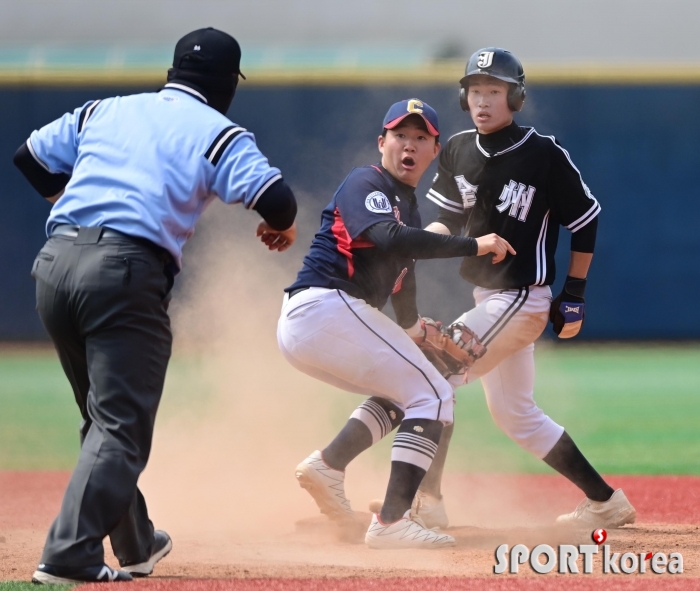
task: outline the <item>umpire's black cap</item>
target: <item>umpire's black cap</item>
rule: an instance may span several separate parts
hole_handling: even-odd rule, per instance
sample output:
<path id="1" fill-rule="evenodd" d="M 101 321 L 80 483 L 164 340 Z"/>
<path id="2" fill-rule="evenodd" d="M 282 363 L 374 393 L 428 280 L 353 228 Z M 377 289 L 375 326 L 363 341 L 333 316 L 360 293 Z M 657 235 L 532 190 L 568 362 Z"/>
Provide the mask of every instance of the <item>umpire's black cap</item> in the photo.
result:
<path id="1" fill-rule="evenodd" d="M 190 32 L 178 41 L 175 48 L 173 63 L 174 68 L 182 70 L 196 71 L 206 74 L 222 75 L 235 74 L 245 77 L 240 70 L 241 49 L 237 41 L 230 35 L 222 31 L 210 27 Z"/>

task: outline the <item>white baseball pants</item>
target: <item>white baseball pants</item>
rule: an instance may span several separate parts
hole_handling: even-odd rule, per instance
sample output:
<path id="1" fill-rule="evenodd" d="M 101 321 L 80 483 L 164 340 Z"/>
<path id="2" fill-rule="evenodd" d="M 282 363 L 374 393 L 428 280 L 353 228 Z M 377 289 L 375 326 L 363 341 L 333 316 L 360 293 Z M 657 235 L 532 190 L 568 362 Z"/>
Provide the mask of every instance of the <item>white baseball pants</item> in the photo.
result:
<path id="1" fill-rule="evenodd" d="M 352 297 L 344 291 L 310 287 L 291 298 L 285 295 L 277 332 L 279 347 L 286 359 L 295 367 L 306 374 L 344 390 L 367 396 L 377 396 L 391 401 L 405 413 L 404 419 L 424 419 L 439 420 L 445 424 L 453 423 L 454 396 L 452 386 L 444 379 L 400 326 L 363 300 Z"/>
<path id="2" fill-rule="evenodd" d="M 498 427 L 519 445 L 540 459 L 548 454 L 562 435 L 564 428 L 556 423 L 539 408 L 534 399 L 535 364 L 534 359 L 534 341 L 540 336 L 547 324 L 552 295 L 549 286 L 532 286 L 524 288 L 507 290 L 495 290 L 476 287 L 474 294 L 476 307 L 456 319 L 475 332 L 487 349 L 486 353 L 468 370 L 467 383 L 481 379 L 490 413 Z M 454 378 L 450 381 L 456 386 L 463 382 Z"/>

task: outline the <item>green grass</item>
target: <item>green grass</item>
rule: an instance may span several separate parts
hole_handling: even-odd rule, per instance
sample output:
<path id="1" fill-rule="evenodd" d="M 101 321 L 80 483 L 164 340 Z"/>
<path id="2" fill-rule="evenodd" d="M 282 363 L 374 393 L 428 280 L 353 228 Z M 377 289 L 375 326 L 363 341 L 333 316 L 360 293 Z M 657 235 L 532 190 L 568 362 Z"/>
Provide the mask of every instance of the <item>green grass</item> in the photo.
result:
<path id="1" fill-rule="evenodd" d="M 538 347 L 536 398 L 541 407 L 555 420 L 564 426 L 594 465 L 602 472 L 622 474 L 700 474 L 700 438 L 697 427 L 700 410 L 700 345 L 665 346 L 614 345 L 563 346 L 551 345 Z M 19 354 L 0 353 L 0 469 L 70 469 L 77 456 L 79 418 L 69 386 L 53 353 Z M 549 472 L 545 465 L 517 447 L 494 426 L 485 404 L 480 383 L 458 389 L 456 412 L 457 425 L 448 464 L 452 470 L 489 471 Z M 187 405 L 188 412 L 205 414 L 210 390 L 197 359 L 176 358 L 171 365 L 166 386 L 168 402 L 163 411 Z M 359 400 L 359 396 L 338 396 L 334 422 L 340 427 Z M 388 437 L 374 453 L 385 462 L 390 441 Z"/>
<path id="2" fill-rule="evenodd" d="M 538 350 L 535 397 L 541 408 L 568 431 L 588 458 L 601 472 L 621 474 L 700 474 L 700 438 L 697 427 L 700 414 L 700 349 L 697 345 L 657 347 L 600 345 L 587 347 L 554 346 Z M 494 426 L 487 409 L 480 383 L 458 389 L 454 445 L 449 467 L 480 471 L 498 471 L 551 472 L 544 464 L 518 448 Z"/>
<path id="3" fill-rule="evenodd" d="M 79 444 L 78 432 L 80 417 L 73 400 L 72 392 L 54 352 L 50 351 L 33 353 L 0 353 L 0 468 L 5 470 L 20 469 L 32 470 L 41 469 L 61 469 L 71 466 L 76 458 Z"/>
<path id="4" fill-rule="evenodd" d="M 61 470 L 72 469 L 76 462 L 79 450 L 79 426 L 81 419 L 71 388 L 54 351 L 40 349 L 35 352 L 20 353 L 0 351 L 0 470 Z M 171 403 L 183 405 L 195 395 L 199 403 L 205 402 L 210 393 L 205 379 L 202 379 L 197 358 L 171 362 L 166 382 L 166 392 Z M 206 404 L 188 405 L 188 411 L 195 416 L 205 411 Z"/>

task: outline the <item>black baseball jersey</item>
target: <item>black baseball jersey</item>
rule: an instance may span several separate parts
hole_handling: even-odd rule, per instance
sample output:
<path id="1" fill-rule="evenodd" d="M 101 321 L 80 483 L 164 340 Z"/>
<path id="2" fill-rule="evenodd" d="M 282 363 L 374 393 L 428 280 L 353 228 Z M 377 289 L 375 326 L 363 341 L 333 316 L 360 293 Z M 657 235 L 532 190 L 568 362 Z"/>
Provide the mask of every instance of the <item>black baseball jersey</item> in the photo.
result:
<path id="1" fill-rule="evenodd" d="M 362 235 L 372 225 L 387 221 L 415 228 L 421 228 L 421 221 L 413 188 L 394 179 L 380 164 L 353 169 L 338 189 L 330 203 L 322 212 L 320 229 L 315 236 L 296 281 L 284 291 L 288 292 L 301 287 L 322 287 L 332 289 L 341 289 L 354 297 L 362 299 L 380 310 L 391 294 L 399 291 L 404 277 L 414 269 L 414 260 L 380 250 Z"/>
<path id="2" fill-rule="evenodd" d="M 493 266 L 490 256 L 464 258 L 461 267 L 461 277 L 476 285 L 493 289 L 507 289 L 531 285 L 551 285 L 555 277 L 554 257 L 560 224 L 572 232 L 580 230 L 598 215 L 600 206 L 585 184 L 566 150 L 551 136 L 540 135 L 534 128 L 519 127 L 514 123 L 509 127 L 494 134 L 482 135 L 473 130 L 461 132 L 450 138 L 440 155 L 438 173 L 427 196 L 441 207 L 440 219 L 448 219 L 450 229 L 463 227 L 465 235 L 476 238 L 493 232 L 507 240 L 517 252 L 515 256 L 508 254 L 503 262 Z M 502 140 L 496 149 L 484 146 L 484 142 L 492 142 L 500 136 Z"/>

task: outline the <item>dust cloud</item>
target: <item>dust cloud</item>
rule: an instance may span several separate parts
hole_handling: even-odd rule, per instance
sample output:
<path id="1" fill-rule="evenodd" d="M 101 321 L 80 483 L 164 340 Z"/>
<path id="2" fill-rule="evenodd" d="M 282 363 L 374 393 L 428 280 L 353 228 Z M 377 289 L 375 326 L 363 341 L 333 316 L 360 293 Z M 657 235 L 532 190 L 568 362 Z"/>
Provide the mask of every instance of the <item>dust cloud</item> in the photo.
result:
<path id="1" fill-rule="evenodd" d="M 280 532 L 293 531 L 295 520 L 319 514 L 314 502 L 297 484 L 293 470 L 309 453 L 326 445 L 346 415 L 338 407 L 349 409 L 363 399 L 338 391 L 299 372 L 288 364 L 277 348 L 276 327 L 285 287 L 293 282 L 314 231 L 309 229 L 319 222 L 299 220 L 300 238 L 286 253 L 269 252 L 253 235 L 259 218 L 240 207 L 227 207 L 216 203 L 205 213 L 194 244 L 186 252 L 184 280 L 172 303 L 174 354 L 156 427 L 152 456 L 141 482 L 156 525 L 194 534 L 214 532 L 248 536 L 274 528 Z M 383 495 L 387 477 L 373 469 L 371 461 L 364 470 L 353 467 L 348 476 L 357 483 L 353 492 L 367 498 L 362 504 L 365 510 L 368 499 Z"/>
<path id="2" fill-rule="evenodd" d="M 318 223 L 318 211 L 302 212 L 298 242 L 286 253 L 270 252 L 253 236 L 259 217 L 239 207 L 227 207 L 216 203 L 206 212 L 195 238 L 186 250 L 185 267 L 171 306 L 175 341 L 173 358 L 157 423 L 151 459 L 140 481 L 155 527 L 166 529 L 176 540 L 172 560 L 207 564 L 342 565 L 352 568 L 370 564 L 383 569 L 388 559 L 393 568 L 418 568 L 410 552 L 399 559 L 395 553 L 366 553 L 362 545 L 335 544 L 321 528 L 311 542 L 294 528 L 298 521 L 320 515 L 314 502 L 296 483 L 294 469 L 309 453 L 326 445 L 362 398 L 340 391 L 298 372 L 286 362 L 277 348 L 276 327 L 285 287 L 293 281 Z M 452 524 L 503 527 L 531 524 L 534 516 L 518 507 L 519 492 L 511 486 L 493 488 L 491 480 L 447 474 L 444 491 Z M 347 470 L 346 491 L 356 511 L 366 511 L 369 500 L 383 497 L 389 473 L 391 437 L 353 462 Z M 446 558 L 440 553 L 421 565 L 443 569 Z"/>

